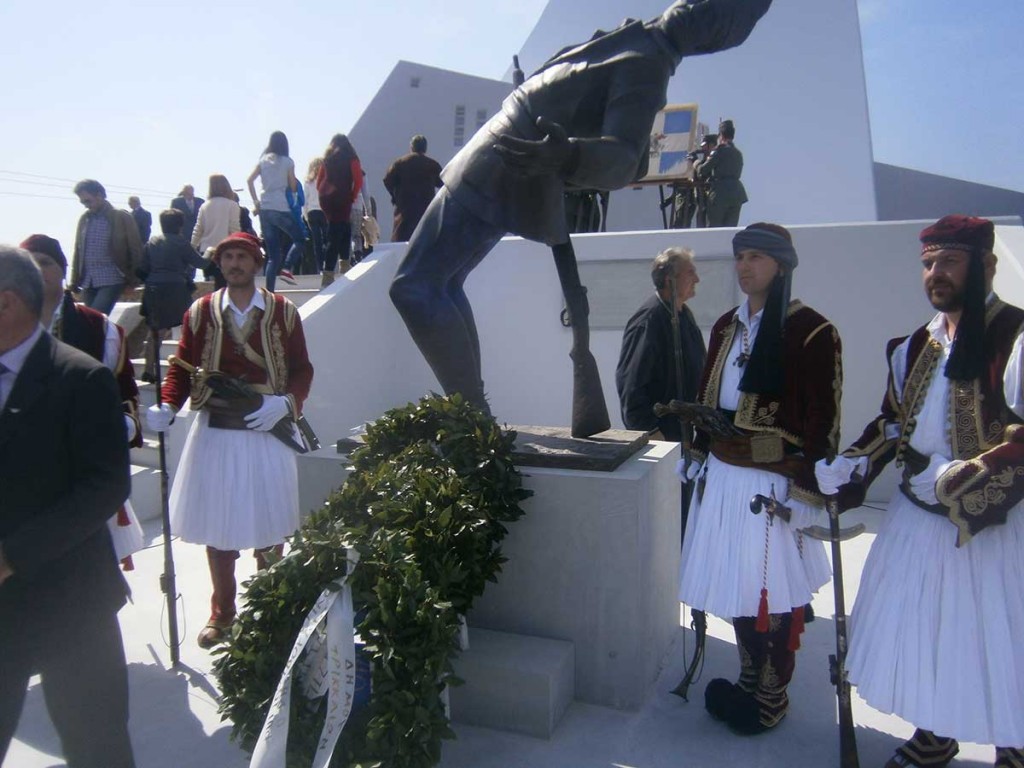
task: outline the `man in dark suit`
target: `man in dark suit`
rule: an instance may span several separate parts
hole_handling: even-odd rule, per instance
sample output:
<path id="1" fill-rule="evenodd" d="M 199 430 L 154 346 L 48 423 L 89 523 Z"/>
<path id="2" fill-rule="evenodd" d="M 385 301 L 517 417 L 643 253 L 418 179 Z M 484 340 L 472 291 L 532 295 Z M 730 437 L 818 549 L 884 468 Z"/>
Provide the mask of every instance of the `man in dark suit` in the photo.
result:
<path id="1" fill-rule="evenodd" d="M 563 199 L 567 188 L 610 190 L 622 188 L 646 173 L 652 124 L 658 111 L 665 106 L 667 85 L 681 58 L 727 49 L 743 43 L 772 0 L 677 0 L 658 18 L 645 23 L 631 20 L 611 32 L 598 32 L 590 41 L 560 51 L 506 98 L 501 111 L 483 126 L 442 172 L 443 187 L 428 206 L 391 286 L 390 295 L 411 334 L 447 394 L 458 392 L 474 404 L 487 409 L 480 369 L 480 347 L 475 324 L 463 284 L 469 274 L 506 233 L 514 234 L 552 246 L 564 286 L 577 283 Z"/>
<path id="2" fill-rule="evenodd" d="M 389 193 L 394 209 L 392 242 L 403 242 L 409 240 L 435 193 L 443 185 L 440 176 L 442 170 L 439 163 L 426 155 L 427 141 L 423 135 L 417 135 L 412 138 L 409 153 L 392 162 L 382 182 Z"/>
<path id="3" fill-rule="evenodd" d="M 125 601 L 127 588 L 118 568 L 106 522 L 130 494 L 128 445 L 118 389 L 112 372 L 87 355 L 53 339 L 40 324 L 44 288 L 41 274 L 28 252 L 3 245 L 0 249 L 0 658 L 0 763 L 15 732 L 31 674 L 41 674 L 44 697 L 70 768 L 132 768 L 134 762 L 128 731 L 128 685 L 124 651 L 116 613 Z"/>
<path id="4" fill-rule="evenodd" d="M 707 227 L 737 227 L 742 205 L 748 200 L 744 187 L 740 179 L 743 167 L 743 155 L 733 143 L 735 135 L 733 120 L 724 120 L 719 127 L 719 144 L 695 169 L 699 179 L 709 182 L 710 186 L 707 201 Z"/>
<path id="5" fill-rule="evenodd" d="M 129 196 L 128 203 L 132 217 L 135 221 L 139 231 L 141 243 L 145 245 L 150 238 L 152 227 L 152 217 L 151 213 L 142 207 L 140 198 L 137 196 Z"/>
<path id="6" fill-rule="evenodd" d="M 196 223 L 199 209 L 203 204 L 204 200 L 195 196 L 193 185 L 185 185 L 182 189 L 179 196 L 173 198 L 170 204 L 171 208 L 181 211 L 185 217 L 185 221 L 181 231 L 186 240 L 190 240 Z"/>

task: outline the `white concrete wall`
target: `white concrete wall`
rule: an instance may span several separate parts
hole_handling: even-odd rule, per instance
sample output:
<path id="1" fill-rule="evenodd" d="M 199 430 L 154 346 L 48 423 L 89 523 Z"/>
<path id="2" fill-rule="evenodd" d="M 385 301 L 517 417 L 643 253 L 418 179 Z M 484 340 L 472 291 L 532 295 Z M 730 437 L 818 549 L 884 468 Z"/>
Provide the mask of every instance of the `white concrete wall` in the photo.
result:
<path id="1" fill-rule="evenodd" d="M 741 224 L 763 220 L 805 224 L 876 220 L 871 139 L 856 0 L 776 0 L 745 43 L 736 49 L 708 56 L 684 59 L 669 87 L 668 103 L 698 103 L 698 117 L 714 132 L 720 118 L 733 118 L 737 128 L 736 144 L 745 155 L 744 181 L 750 200 L 741 214 Z M 625 18 L 649 19 L 659 15 L 670 3 L 666 0 L 589 0 L 584 7 L 576 0 L 551 0 L 519 54 L 521 66 L 529 74 L 564 45 L 588 39 L 596 29 L 612 29 Z M 624 191 L 611 195 L 609 229 L 653 229 L 661 226 L 656 190 Z"/>
<path id="2" fill-rule="evenodd" d="M 828 316 L 840 330 L 844 346 L 843 444 L 850 442 L 877 411 L 885 386 L 884 345 L 888 338 L 909 333 L 932 315 L 920 284 L 918 231 L 929 222 L 897 222 L 828 226 L 806 225 L 791 228 L 801 260 L 794 281 L 794 295 Z M 439 388 L 387 297 L 387 287 L 405 246 L 381 246 L 374 255 L 301 310 L 316 374 L 306 413 L 325 445 L 348 433 L 349 428 Z M 506 238 L 471 275 L 466 285 L 481 332 L 484 382 L 497 419 L 513 424 L 568 425 L 571 409 L 570 331 L 560 326 L 561 295 L 549 250 L 518 238 Z M 706 334 L 715 318 L 738 301 L 730 271 L 732 230 L 692 230 L 579 236 L 574 240 L 583 275 L 593 275 L 593 313 L 608 314 L 602 304 L 615 290 L 600 282 L 604 265 L 628 262 L 634 271 L 621 280 L 624 304 L 636 306 L 646 297 L 649 262 L 658 251 L 672 244 L 694 248 L 702 281 L 692 305 Z M 999 230 L 1000 267 L 995 288 L 1010 301 L 1024 305 L 1024 272 L 1020 267 L 1024 241 L 1020 220 L 1004 219 Z M 621 327 L 593 331 L 592 341 L 614 426 L 621 426 L 613 377 L 621 341 Z M 888 480 L 876 485 L 873 498 L 886 498 L 892 487 Z"/>
<path id="3" fill-rule="evenodd" d="M 761 220 L 812 223 L 876 220 L 872 152 L 856 0 L 777 0 L 746 42 L 735 50 L 684 60 L 669 86 L 668 103 L 699 103 L 699 118 L 714 131 L 720 118 L 735 119 L 738 144 L 745 156 L 743 180 L 751 200 L 742 210 L 741 224 Z M 467 137 L 472 136 L 477 108 L 496 112 L 512 84 L 400 61 L 350 133 L 367 171 L 372 193 L 377 197 L 381 221 L 390 219 L 390 205 L 380 182 L 391 160 L 407 151 L 410 136 L 423 133 L 431 144 L 428 153 L 443 164 L 454 155 L 452 136 L 455 104 L 466 105 Z M 551 0 L 519 54 L 522 68 L 528 75 L 565 45 L 589 39 L 596 28 L 613 29 L 624 17 L 653 18 L 669 4 L 666 0 L 590 0 L 583 6 L 576 0 Z M 625 189 L 612 194 L 608 228 L 613 231 L 661 228 L 657 188 L 650 187 L 640 190 Z M 419 88 L 409 88 L 413 77 L 420 77 Z M 487 44 L 484 30 L 478 43 Z"/>
<path id="4" fill-rule="evenodd" d="M 459 149 L 453 141 L 456 104 L 466 108 L 466 141 L 476 132 L 477 111 L 483 110 L 488 117 L 498 111 L 502 101 L 511 89 L 510 83 L 482 78 L 404 61 L 399 61 L 349 134 L 366 173 L 369 192 L 376 198 L 383 239 L 390 240 L 393 210 L 382 180 L 393 160 L 409 151 L 410 138 L 420 133 L 428 139 L 428 154 L 444 166 Z"/>

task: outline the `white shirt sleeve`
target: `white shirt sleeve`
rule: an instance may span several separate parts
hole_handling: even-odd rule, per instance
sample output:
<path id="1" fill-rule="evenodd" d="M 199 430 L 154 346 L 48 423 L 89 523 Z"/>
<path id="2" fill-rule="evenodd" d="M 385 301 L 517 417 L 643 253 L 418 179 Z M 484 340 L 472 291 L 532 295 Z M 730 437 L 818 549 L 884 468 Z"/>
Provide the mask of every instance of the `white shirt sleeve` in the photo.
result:
<path id="1" fill-rule="evenodd" d="M 909 346 L 910 338 L 908 337 L 894 350 L 890 358 L 890 364 L 893 375 L 894 386 L 898 400 L 902 403 L 903 386 L 905 382 L 907 363 L 907 355 Z"/>
<path id="2" fill-rule="evenodd" d="M 1022 393 L 1022 385 L 1024 385 L 1024 372 L 1022 368 L 1024 364 L 1024 334 L 1019 334 L 1015 340 L 1010 357 L 1004 372 L 1003 382 L 1004 386 L 1004 394 L 1008 407 L 1020 417 L 1024 419 L 1024 393 Z"/>

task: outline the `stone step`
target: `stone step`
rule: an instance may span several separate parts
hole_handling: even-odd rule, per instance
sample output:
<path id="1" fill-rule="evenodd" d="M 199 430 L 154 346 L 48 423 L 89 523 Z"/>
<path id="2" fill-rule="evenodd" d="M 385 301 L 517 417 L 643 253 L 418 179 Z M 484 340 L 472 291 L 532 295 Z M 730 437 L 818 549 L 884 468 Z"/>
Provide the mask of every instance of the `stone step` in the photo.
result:
<path id="1" fill-rule="evenodd" d="M 158 440 L 155 434 L 150 434 L 144 427 L 143 434 L 143 446 L 131 449 L 131 465 L 154 469 L 159 468 L 159 455 Z"/>
<path id="2" fill-rule="evenodd" d="M 140 466 L 133 463 L 131 467 L 131 480 L 132 484 L 131 499 L 132 506 L 138 518 L 141 522 L 160 518 L 161 514 L 160 474 L 158 469 L 146 466 Z"/>
<path id="3" fill-rule="evenodd" d="M 550 738 L 574 696 L 575 682 L 575 652 L 572 642 L 489 630 L 471 628 L 469 632 L 469 648 L 461 653 L 453 662 L 455 674 L 466 683 L 450 689 L 451 714 L 454 721 L 471 725 L 521 733 L 540 738 Z"/>

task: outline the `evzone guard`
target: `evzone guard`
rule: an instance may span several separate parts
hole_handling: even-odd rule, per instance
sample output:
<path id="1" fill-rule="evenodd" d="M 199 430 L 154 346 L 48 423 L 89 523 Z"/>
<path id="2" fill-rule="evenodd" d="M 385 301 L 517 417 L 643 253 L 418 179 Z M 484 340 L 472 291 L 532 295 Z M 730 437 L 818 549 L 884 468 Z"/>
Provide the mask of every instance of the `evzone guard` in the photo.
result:
<path id="1" fill-rule="evenodd" d="M 956 215 L 944 217 L 920 233 L 922 276 L 926 295 L 938 314 L 909 336 L 890 340 L 886 352 L 890 372 L 880 413 L 836 462 L 818 462 L 816 473 L 821 489 L 860 504 L 867 486 L 894 460 L 902 478 L 867 558 L 852 616 L 848 674 L 862 698 L 879 711 L 894 713 L 918 727 L 911 738 L 898 748 L 886 767 L 947 765 L 958 752 L 958 740 L 996 745 L 996 768 L 1024 767 L 1024 665 L 1018 649 L 1024 633 L 1024 420 L 1024 311 L 1001 300 L 991 289 L 996 266 L 993 223 L 985 219 Z"/>
<path id="2" fill-rule="evenodd" d="M 155 431 L 164 431 L 188 398 L 197 415 L 188 433 L 170 496 L 171 527 L 183 541 L 206 545 L 213 590 L 210 618 L 197 640 L 205 649 L 223 640 L 235 617 L 235 565 L 240 549 L 254 549 L 258 568 L 263 568 L 300 524 L 295 449 L 302 445 L 295 425 L 311 386 L 314 371 L 307 354 L 301 319 L 293 303 L 254 284 L 265 259 L 255 236 L 238 232 L 221 241 L 213 255 L 227 282 L 227 287 L 199 299 L 186 311 L 176 358 L 163 383 L 163 404 L 147 410 L 147 422 Z"/>
<path id="3" fill-rule="evenodd" d="M 714 325 L 697 403 L 722 411 L 736 429 L 735 436 L 710 436 L 699 427 L 693 451 L 698 461 L 691 462 L 690 481 L 700 480 L 693 498 L 682 553 L 679 599 L 692 607 L 733 621 L 740 659 L 740 673 L 736 683 L 721 678 L 710 681 L 704 694 L 708 713 L 742 733 L 759 733 L 778 725 L 789 709 L 788 686 L 795 668 L 795 654 L 805 622 L 804 608 L 816 590 L 829 581 L 830 571 L 822 542 L 801 534 L 801 530 L 825 522 L 824 501 L 814 477 L 814 462 L 836 452 L 841 388 L 841 343 L 837 330 L 825 317 L 798 301 L 790 301 L 791 280 L 798 261 L 789 231 L 779 225 L 758 223 L 738 233 L 732 242 L 739 285 L 747 298 L 739 307 L 726 312 Z M 788 520 L 772 514 L 751 515 L 751 499 L 759 494 L 785 504 Z"/>

